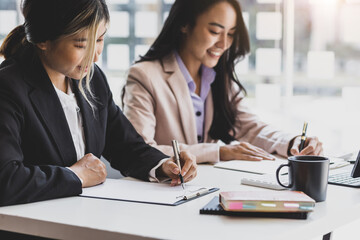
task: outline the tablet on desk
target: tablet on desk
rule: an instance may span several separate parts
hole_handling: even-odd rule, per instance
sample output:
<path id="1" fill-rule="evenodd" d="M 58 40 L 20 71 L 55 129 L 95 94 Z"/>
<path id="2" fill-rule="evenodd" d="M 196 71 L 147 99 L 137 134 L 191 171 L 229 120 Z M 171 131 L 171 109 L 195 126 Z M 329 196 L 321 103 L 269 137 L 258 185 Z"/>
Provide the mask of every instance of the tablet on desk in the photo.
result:
<path id="1" fill-rule="evenodd" d="M 351 176 L 354 178 L 359 178 L 360 176 L 360 150 L 357 156 L 356 160 L 354 164 L 354 166 L 352 170 Z"/>
<path id="2" fill-rule="evenodd" d="M 357 155 L 356 160 L 353 167 L 351 171 L 339 173 L 329 173 L 329 178 L 328 183 L 331 184 L 350 187 L 360 188 L 360 150 Z"/>

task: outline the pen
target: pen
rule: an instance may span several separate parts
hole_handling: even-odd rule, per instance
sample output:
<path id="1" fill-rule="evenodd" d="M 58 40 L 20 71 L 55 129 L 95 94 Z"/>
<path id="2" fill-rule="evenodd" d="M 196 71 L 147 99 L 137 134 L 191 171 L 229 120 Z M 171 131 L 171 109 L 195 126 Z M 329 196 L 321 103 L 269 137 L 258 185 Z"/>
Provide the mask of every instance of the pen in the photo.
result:
<path id="1" fill-rule="evenodd" d="M 308 123 L 306 122 L 304 122 L 302 133 L 301 138 L 301 142 L 299 147 L 299 151 L 300 153 L 303 149 L 305 144 L 306 138 L 306 134 Z"/>
<path id="2" fill-rule="evenodd" d="M 181 185 L 183 189 L 185 189 L 184 186 L 184 182 L 182 174 L 181 176 L 181 171 L 180 158 L 179 156 L 180 152 L 177 140 L 172 140 L 172 144 L 174 153 L 174 156 L 180 171 L 179 176 L 179 177 L 181 181 Z"/>

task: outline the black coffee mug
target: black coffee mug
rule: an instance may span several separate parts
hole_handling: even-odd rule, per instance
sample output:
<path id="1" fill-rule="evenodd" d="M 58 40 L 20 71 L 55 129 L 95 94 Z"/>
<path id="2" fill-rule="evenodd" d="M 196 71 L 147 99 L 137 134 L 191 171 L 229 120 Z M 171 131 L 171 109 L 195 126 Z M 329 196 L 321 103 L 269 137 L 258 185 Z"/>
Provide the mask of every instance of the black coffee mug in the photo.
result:
<path id="1" fill-rule="evenodd" d="M 326 197 L 328 181 L 329 165 L 330 160 L 326 157 L 318 156 L 292 156 L 288 158 L 288 164 L 284 164 L 280 165 L 276 172 L 276 177 L 279 184 L 284 187 L 292 190 L 301 191 L 308 195 L 312 198 L 317 202 L 325 201 Z M 280 169 L 286 166 L 289 168 L 288 174 L 289 176 L 289 185 L 285 185 L 280 182 L 279 177 Z"/>

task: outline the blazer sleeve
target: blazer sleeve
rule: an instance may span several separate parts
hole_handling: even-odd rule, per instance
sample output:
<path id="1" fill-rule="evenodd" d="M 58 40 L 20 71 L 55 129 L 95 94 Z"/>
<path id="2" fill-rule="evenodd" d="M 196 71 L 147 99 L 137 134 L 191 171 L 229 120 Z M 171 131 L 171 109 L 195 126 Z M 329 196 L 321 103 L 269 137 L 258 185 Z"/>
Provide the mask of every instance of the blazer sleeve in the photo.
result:
<path id="1" fill-rule="evenodd" d="M 274 127 L 259 120 L 258 116 L 254 114 L 250 111 L 248 107 L 244 106 L 242 100 L 243 98 L 240 93 L 235 99 L 237 107 L 237 114 L 235 126 L 236 136 L 237 141 L 243 141 L 248 142 L 256 146 L 261 148 L 270 153 L 275 153 L 286 157 L 289 143 L 296 135 L 280 131 L 274 128 Z"/>
<path id="2" fill-rule="evenodd" d="M 169 145 L 159 145 L 155 139 L 157 119 L 155 113 L 158 102 L 157 103 L 156 90 L 153 85 L 152 80 L 139 66 L 135 65 L 130 68 L 125 87 L 125 93 L 123 101 L 124 105 L 124 113 L 136 129 L 142 136 L 147 143 L 168 155 L 173 156 L 173 150 L 170 144 L 170 138 L 169 141 Z M 189 144 L 179 143 L 180 150 L 185 150 L 196 156 L 197 163 L 203 163 L 207 162 L 214 163 L 219 161 L 219 145 L 216 143 L 203 143 Z M 174 126 L 179 120 L 177 120 L 173 122 Z M 176 118 L 178 116 L 172 116 Z M 174 133 L 168 133 L 171 135 Z"/>
<path id="3" fill-rule="evenodd" d="M 20 103 L 13 99 L 14 94 L 12 88 L 6 86 L 11 84 L 3 84 L 4 80 L 0 78 L 0 169 L 0 206 L 9 205 L 32 202 L 50 199 L 77 195 L 82 192 L 82 187 L 79 178 L 72 172 L 64 167 L 49 165 L 26 165 L 26 156 L 23 154 L 21 146 L 22 129 L 26 123 L 26 119 L 24 119 L 24 110 Z"/>
<path id="4" fill-rule="evenodd" d="M 169 157 L 158 150 L 145 143 L 143 139 L 124 115 L 118 106 L 114 103 L 112 94 L 104 74 L 99 69 L 105 84 L 105 88 L 107 92 L 107 115 L 105 147 L 102 155 L 109 161 L 112 167 L 120 171 L 125 176 L 131 176 L 145 181 L 149 181 L 149 176 L 150 170 L 156 166 L 162 159 Z"/>
<path id="5" fill-rule="evenodd" d="M 192 154 L 196 157 L 196 161 L 198 164 L 203 163 L 216 163 L 220 161 L 219 151 L 221 146 L 216 143 L 199 143 L 190 145 L 188 144 L 182 144 L 178 143 L 181 151 L 186 151 Z M 159 150 L 169 155 L 174 155 L 173 151 L 172 146 L 166 145 L 155 145 Z"/>

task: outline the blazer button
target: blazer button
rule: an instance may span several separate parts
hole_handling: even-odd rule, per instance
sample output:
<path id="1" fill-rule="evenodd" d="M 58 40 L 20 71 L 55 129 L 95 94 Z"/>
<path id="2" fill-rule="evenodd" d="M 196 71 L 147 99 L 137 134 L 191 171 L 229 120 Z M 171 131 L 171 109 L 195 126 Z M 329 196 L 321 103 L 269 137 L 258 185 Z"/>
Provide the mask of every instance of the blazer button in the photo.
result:
<path id="1" fill-rule="evenodd" d="M 201 116 L 201 112 L 199 111 L 197 111 L 196 114 L 196 116 Z"/>

